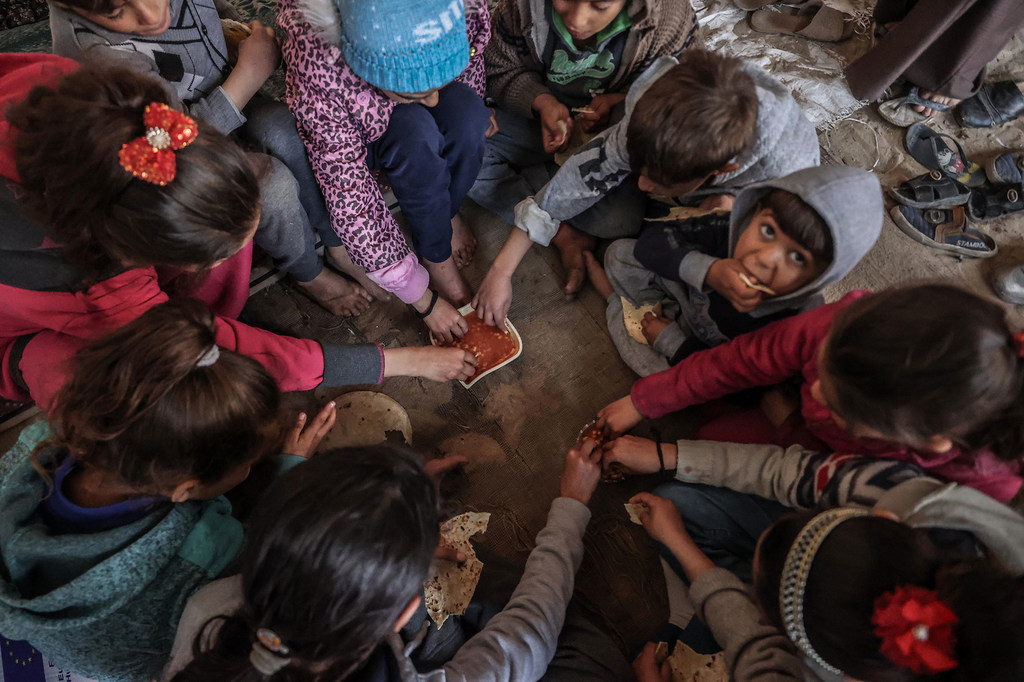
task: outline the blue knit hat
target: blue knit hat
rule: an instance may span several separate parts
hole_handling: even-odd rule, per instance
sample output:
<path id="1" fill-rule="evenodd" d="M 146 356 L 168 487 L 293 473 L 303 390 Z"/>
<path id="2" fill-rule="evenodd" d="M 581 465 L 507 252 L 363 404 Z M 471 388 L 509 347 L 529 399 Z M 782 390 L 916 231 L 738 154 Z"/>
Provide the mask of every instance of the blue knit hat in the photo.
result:
<path id="1" fill-rule="evenodd" d="M 340 47 L 346 62 L 355 73 L 369 83 L 382 89 L 402 93 L 416 93 L 438 88 L 454 80 L 468 66 L 469 52 L 463 0 L 334 0 L 340 15 Z"/>

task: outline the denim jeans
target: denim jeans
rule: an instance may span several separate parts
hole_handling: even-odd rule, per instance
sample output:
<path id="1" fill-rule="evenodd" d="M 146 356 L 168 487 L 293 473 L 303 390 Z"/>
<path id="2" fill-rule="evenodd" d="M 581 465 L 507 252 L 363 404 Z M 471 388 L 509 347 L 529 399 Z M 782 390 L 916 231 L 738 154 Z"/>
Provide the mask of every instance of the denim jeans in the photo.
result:
<path id="1" fill-rule="evenodd" d="M 425 260 L 436 263 L 443 262 L 451 256 L 452 220 L 479 173 L 484 151 L 485 133 L 489 126 L 490 112 L 476 92 L 468 86 L 455 82 L 440 90 L 438 104 L 432 108 L 416 103 L 397 104 L 393 109 L 387 130 L 379 139 L 367 145 L 367 164 L 370 170 L 384 170 L 410 228 L 417 254 Z"/>

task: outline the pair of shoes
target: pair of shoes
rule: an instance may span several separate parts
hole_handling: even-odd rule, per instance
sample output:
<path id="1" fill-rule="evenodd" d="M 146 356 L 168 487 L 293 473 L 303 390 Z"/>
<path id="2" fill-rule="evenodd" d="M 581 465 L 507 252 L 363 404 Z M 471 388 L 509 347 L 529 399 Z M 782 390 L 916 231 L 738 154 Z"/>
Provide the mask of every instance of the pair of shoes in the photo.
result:
<path id="1" fill-rule="evenodd" d="M 896 97 L 880 103 L 878 107 L 878 113 L 882 118 L 890 123 L 899 127 L 907 127 L 916 123 L 929 121 L 930 117 L 914 110 L 912 106 L 923 106 L 941 112 L 951 109 L 953 105 L 937 102 L 921 97 L 917 86 L 912 86 L 906 96 Z"/>
<path id="2" fill-rule="evenodd" d="M 1021 116 L 1024 112 L 1024 96 L 1014 81 L 1002 81 L 984 84 L 976 95 L 962 101 L 956 111 L 956 119 L 962 127 L 985 128 L 997 126 Z"/>
<path id="3" fill-rule="evenodd" d="M 890 215 L 897 226 L 906 234 L 916 241 L 930 247 L 962 256 L 976 258 L 990 258 L 998 253 L 998 246 L 990 236 L 979 230 L 969 221 L 963 207 L 921 209 L 903 205 L 897 205 L 890 210 Z"/>
<path id="4" fill-rule="evenodd" d="M 1024 157 L 1024 152 L 1012 152 L 1002 154 L 986 164 L 985 171 L 990 183 L 972 191 L 967 204 L 967 211 L 972 219 L 982 222 L 993 220 L 1008 215 L 1024 212 Z"/>
<path id="5" fill-rule="evenodd" d="M 915 123 L 908 128 L 905 139 L 906 147 L 914 159 L 931 171 L 902 183 L 891 191 L 895 199 L 903 205 L 918 209 L 945 208 L 966 204 L 972 196 L 971 188 L 982 186 L 987 181 L 984 169 L 969 159 L 958 141 L 951 136 L 938 134 L 924 123 Z"/>
<path id="6" fill-rule="evenodd" d="M 763 7 L 751 13 L 749 17 L 750 27 L 756 32 L 799 36 L 821 42 L 840 42 L 848 39 L 854 34 L 856 26 L 854 16 L 824 5 L 818 0 L 809 0 L 796 4 L 777 4 Z M 756 2 L 752 1 L 743 3 L 753 7 Z M 741 7 L 740 0 L 736 0 L 737 5 Z"/>
<path id="7" fill-rule="evenodd" d="M 1015 265 L 1006 266 L 995 271 L 990 280 L 991 285 L 997 296 L 1005 302 L 1016 305 L 1024 305 L 1024 263 L 1019 263 Z"/>

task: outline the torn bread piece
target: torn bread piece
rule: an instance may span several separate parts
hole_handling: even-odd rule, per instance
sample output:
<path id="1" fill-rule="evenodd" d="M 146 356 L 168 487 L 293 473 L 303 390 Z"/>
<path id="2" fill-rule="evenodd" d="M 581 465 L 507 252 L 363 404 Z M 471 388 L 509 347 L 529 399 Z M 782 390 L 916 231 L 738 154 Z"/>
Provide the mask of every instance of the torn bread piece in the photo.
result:
<path id="1" fill-rule="evenodd" d="M 771 296 L 775 296 L 776 292 L 770 288 L 761 284 L 753 282 L 745 273 L 740 272 L 738 275 L 739 277 L 747 287 L 763 292 Z"/>
<path id="2" fill-rule="evenodd" d="M 468 538 L 486 532 L 491 513 L 481 512 L 466 512 L 443 523 L 440 530 L 442 542 L 448 547 L 462 552 L 467 560 L 461 564 L 445 560 L 435 561 L 434 572 L 424 584 L 424 603 L 430 617 L 439 630 L 450 615 L 464 614 L 478 584 L 483 565 Z"/>
<path id="3" fill-rule="evenodd" d="M 236 64 L 238 59 L 239 44 L 251 35 L 251 28 L 246 24 L 236 20 L 228 18 L 221 18 L 222 31 L 224 35 L 226 45 L 228 52 L 228 60 L 230 64 Z"/>
<path id="4" fill-rule="evenodd" d="M 624 506 L 631 522 L 638 525 L 643 525 L 639 514 L 648 507 L 642 503 L 626 503 Z"/>
<path id="5" fill-rule="evenodd" d="M 661 316 L 662 312 L 662 306 L 660 302 L 652 304 L 648 304 L 640 306 L 635 306 L 624 297 L 620 296 L 623 313 L 623 321 L 627 332 L 631 338 L 642 344 L 649 345 L 647 340 L 643 333 L 642 321 L 647 312 L 652 312 L 656 316 Z"/>
<path id="6" fill-rule="evenodd" d="M 670 668 L 672 682 L 724 682 L 731 679 L 725 661 L 724 652 L 707 655 L 699 654 L 682 642 L 677 641 L 671 655 L 667 658 Z"/>

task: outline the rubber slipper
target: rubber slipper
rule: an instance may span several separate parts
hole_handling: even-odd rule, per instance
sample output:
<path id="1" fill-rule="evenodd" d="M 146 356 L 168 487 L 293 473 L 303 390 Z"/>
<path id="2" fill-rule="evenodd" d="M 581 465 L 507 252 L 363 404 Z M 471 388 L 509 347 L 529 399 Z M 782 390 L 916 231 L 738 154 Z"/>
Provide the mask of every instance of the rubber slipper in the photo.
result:
<path id="1" fill-rule="evenodd" d="M 930 117 L 914 110 L 912 106 L 922 106 L 941 112 L 951 109 L 953 105 L 933 101 L 920 96 L 918 87 L 913 85 L 905 96 L 893 98 L 879 104 L 878 113 L 885 120 L 899 127 L 907 127 L 916 123 L 929 121 Z"/>
<path id="2" fill-rule="evenodd" d="M 967 204 L 967 211 L 972 219 L 982 222 L 993 220 L 1008 215 L 1024 212 L 1024 198 L 1021 194 L 1021 185 L 1011 185 L 988 186 L 972 191 Z"/>
<path id="3" fill-rule="evenodd" d="M 986 175 L 991 182 L 1003 184 L 1019 184 L 1024 183 L 1024 152 L 1011 152 L 1002 154 L 988 162 L 985 166 Z"/>
<path id="4" fill-rule="evenodd" d="M 758 32 L 800 36 L 812 40 L 823 42 L 840 42 L 848 39 L 853 35 L 855 27 L 852 16 L 821 4 L 809 3 L 796 7 L 768 7 L 758 10 L 750 15 L 749 22 L 752 29 Z"/>
<path id="5" fill-rule="evenodd" d="M 997 126 L 1021 116 L 1024 112 L 1024 96 L 1014 81 L 1010 80 L 984 84 L 977 94 L 961 102 L 956 111 L 956 118 L 963 127 L 985 128 Z"/>
<path id="6" fill-rule="evenodd" d="M 966 257 L 987 258 L 994 256 L 998 251 L 998 246 L 991 237 L 972 226 L 968 221 L 964 207 L 920 209 L 899 205 L 890 209 L 890 215 L 899 229 L 916 241 L 932 248 Z"/>
<path id="7" fill-rule="evenodd" d="M 978 187 L 986 181 L 984 170 L 980 165 L 969 160 L 959 142 L 951 136 L 938 133 L 923 123 L 916 123 L 908 128 L 905 138 L 905 146 L 913 158 L 926 168 L 940 171 L 949 177 L 969 187 Z M 953 147 L 947 145 L 946 140 L 952 143 Z"/>
<path id="8" fill-rule="evenodd" d="M 892 196 L 902 204 L 917 208 L 942 208 L 961 205 L 965 204 L 971 196 L 971 190 L 936 170 L 927 173 L 902 183 L 891 191 Z"/>

